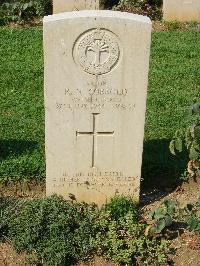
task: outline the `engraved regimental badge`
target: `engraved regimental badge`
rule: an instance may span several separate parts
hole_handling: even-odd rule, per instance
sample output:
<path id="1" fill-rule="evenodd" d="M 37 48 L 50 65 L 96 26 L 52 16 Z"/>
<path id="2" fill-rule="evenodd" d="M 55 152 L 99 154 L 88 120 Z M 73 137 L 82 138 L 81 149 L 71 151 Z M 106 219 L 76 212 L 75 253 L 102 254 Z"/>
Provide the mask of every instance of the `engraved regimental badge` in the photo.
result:
<path id="1" fill-rule="evenodd" d="M 80 65 L 83 70 L 88 73 L 94 75 L 100 75 L 105 74 L 111 71 L 116 65 L 118 61 L 120 56 L 120 52 L 119 43 L 116 35 L 110 31 L 105 29 L 92 29 L 88 31 L 79 36 L 75 43 L 73 50 L 73 57 L 76 63 L 76 64 Z"/>

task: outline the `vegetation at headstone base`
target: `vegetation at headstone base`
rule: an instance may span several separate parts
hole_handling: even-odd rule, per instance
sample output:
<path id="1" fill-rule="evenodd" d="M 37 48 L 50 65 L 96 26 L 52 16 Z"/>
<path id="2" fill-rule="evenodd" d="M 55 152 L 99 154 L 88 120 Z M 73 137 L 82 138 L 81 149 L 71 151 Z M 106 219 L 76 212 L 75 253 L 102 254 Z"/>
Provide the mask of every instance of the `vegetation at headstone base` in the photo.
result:
<path id="1" fill-rule="evenodd" d="M 170 243 L 162 238 L 150 238 L 145 235 L 145 231 L 146 225 L 138 221 L 139 213 L 136 212 L 137 208 L 135 204 L 130 202 L 128 204 L 128 200 L 118 198 L 114 198 L 100 213 L 99 219 L 94 222 L 94 226 L 97 233 L 95 239 L 93 239 L 95 245 L 98 249 L 98 253 L 105 256 L 109 259 L 121 265 L 161 265 L 166 262 L 167 262 L 168 257 L 167 255 L 169 244 Z M 123 211 L 118 212 L 119 209 Z M 119 207 L 117 208 L 118 203 Z M 129 205 L 129 208 L 126 207 Z"/>
<path id="2" fill-rule="evenodd" d="M 91 239 L 95 234 L 93 226 L 94 220 L 98 213 L 95 207 L 82 204 L 73 204 L 55 196 L 49 198 L 24 202 L 19 211 L 14 213 L 10 219 L 9 224 L 9 236 L 12 242 L 14 248 L 18 251 L 25 251 L 29 253 L 36 252 L 36 258 L 39 263 L 47 263 L 47 265 L 70 265 L 75 260 L 84 257 L 95 248 L 92 245 Z"/>
<path id="3" fill-rule="evenodd" d="M 156 22 L 155 24 L 155 26 L 156 28 L 156 25 L 163 26 L 164 31 L 165 30 L 172 31 L 188 31 L 199 30 L 199 25 L 198 21 L 178 22 L 180 21 L 164 21 L 160 22 Z M 154 22 L 153 25 L 154 27 Z"/>
<path id="4" fill-rule="evenodd" d="M 178 21 L 166 21 L 164 22 L 168 30 L 172 31 L 177 30 L 181 30 L 183 26 L 183 23 L 182 23 Z"/>
<path id="5" fill-rule="evenodd" d="M 100 254 L 122 265 L 162 265 L 162 263 L 167 261 L 168 241 L 163 240 L 162 237 L 158 238 L 149 237 L 145 235 L 145 231 L 146 225 L 139 222 L 139 214 L 137 205 L 129 199 L 121 198 L 116 198 L 100 210 L 93 205 L 89 205 L 82 203 L 74 203 L 64 200 L 56 195 L 45 199 L 6 201 L 0 198 L 1 205 L 0 236 L 1 239 L 9 239 L 17 252 L 24 251 L 30 255 L 29 260 L 33 265 L 70 265 L 80 259 L 87 259 L 91 255 L 95 253 Z"/>
<path id="6" fill-rule="evenodd" d="M 135 218 L 135 221 L 139 220 L 138 219 L 138 205 L 131 201 L 132 200 L 125 197 L 114 197 L 116 198 L 112 198 L 109 204 L 105 205 L 105 209 L 107 213 L 108 211 L 113 220 L 115 220 L 125 216 L 128 212 L 131 212 Z"/>
<path id="7" fill-rule="evenodd" d="M 181 177 L 186 178 L 190 176 L 197 176 L 199 171 L 200 171 L 200 103 L 196 103 L 191 106 L 189 110 L 189 114 L 186 118 L 188 121 L 188 125 L 185 129 L 179 130 L 176 131 L 173 139 L 170 143 L 169 147 L 172 154 L 176 155 L 177 152 L 181 153 L 185 149 L 188 151 L 190 160 L 188 164 L 187 170 L 189 174 Z"/>
<path id="8" fill-rule="evenodd" d="M 40 180 L 44 179 L 45 175 L 44 140 L 44 109 L 43 86 L 42 30 L 39 28 L 16 29 L 0 28 L 0 68 L 1 72 L 0 79 L 0 113 L 0 182 L 6 181 L 29 180 L 33 179 Z M 152 39 L 149 81 L 146 119 L 145 126 L 145 138 L 143 159 L 142 175 L 147 185 L 158 177 L 159 184 L 169 177 L 173 180 L 184 172 L 186 164 L 188 160 L 188 154 L 183 152 L 175 156 L 170 153 L 169 148 L 169 143 L 177 129 L 183 130 L 189 125 L 185 118 L 186 109 L 193 102 L 198 102 L 200 98 L 200 46 L 196 44 L 199 43 L 200 36 L 198 31 L 180 32 L 153 32 Z"/>
<path id="9" fill-rule="evenodd" d="M 41 18 L 45 15 L 52 14 L 52 1 L 50 0 L 7 0 L 0 4 L 0 25 L 5 25 L 12 22 L 17 23 L 31 22 L 34 18 Z"/>

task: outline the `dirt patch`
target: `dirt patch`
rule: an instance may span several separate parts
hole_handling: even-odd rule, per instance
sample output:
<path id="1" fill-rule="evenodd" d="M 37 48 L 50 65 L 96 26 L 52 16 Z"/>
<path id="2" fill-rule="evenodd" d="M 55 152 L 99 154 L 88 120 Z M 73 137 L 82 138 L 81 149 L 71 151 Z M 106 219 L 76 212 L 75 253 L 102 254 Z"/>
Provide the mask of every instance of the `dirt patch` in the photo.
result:
<path id="1" fill-rule="evenodd" d="M 172 257 L 174 265 L 175 266 L 199 266 L 200 264 L 200 256 L 199 258 L 200 250 L 200 242 L 199 235 L 191 232 L 188 232 L 186 231 L 179 237 L 173 241 L 172 242 L 171 246 L 176 249 L 176 254 Z"/>
<path id="2" fill-rule="evenodd" d="M 3 266 L 24 266 L 29 264 L 26 261 L 26 255 L 25 253 L 19 254 L 16 253 L 12 248 L 10 244 L 10 243 L 6 242 L 8 243 L 2 243 L 0 246 L 0 265 Z"/>
<path id="3" fill-rule="evenodd" d="M 27 254 L 25 253 L 21 253 L 19 254 L 13 250 L 11 244 L 8 242 L 4 243 L 3 242 L 0 246 L 0 265 L 3 266 L 28 266 L 29 264 L 27 260 Z M 94 256 L 93 258 L 86 262 L 82 261 L 78 263 L 75 265 L 73 266 L 117 266 L 117 265 L 111 262 L 110 262 L 103 258 L 98 256 Z"/>
<path id="4" fill-rule="evenodd" d="M 43 198 L 45 197 L 45 184 L 44 182 L 40 182 L 32 181 L 30 182 L 9 182 L 2 184 L 0 184 L 0 196 L 7 197 L 22 198 L 26 199 Z"/>
<path id="5" fill-rule="evenodd" d="M 76 265 L 77 266 L 115 266 L 117 265 L 113 263 L 105 260 L 105 259 L 101 257 L 95 256 L 93 259 L 88 262 L 81 262 Z"/>
<path id="6" fill-rule="evenodd" d="M 26 253 L 21 253 L 19 254 L 15 252 L 12 248 L 10 243 L 8 242 L 6 243 L 2 243 L 0 246 L 0 265 L 3 266 L 28 266 L 29 264 L 27 260 L 27 256 Z M 111 262 L 106 261 L 104 258 L 98 256 L 94 256 L 94 258 L 93 258 L 87 262 L 83 262 L 83 261 L 80 262 L 73 266 L 116 266 L 116 264 L 114 264 Z"/>

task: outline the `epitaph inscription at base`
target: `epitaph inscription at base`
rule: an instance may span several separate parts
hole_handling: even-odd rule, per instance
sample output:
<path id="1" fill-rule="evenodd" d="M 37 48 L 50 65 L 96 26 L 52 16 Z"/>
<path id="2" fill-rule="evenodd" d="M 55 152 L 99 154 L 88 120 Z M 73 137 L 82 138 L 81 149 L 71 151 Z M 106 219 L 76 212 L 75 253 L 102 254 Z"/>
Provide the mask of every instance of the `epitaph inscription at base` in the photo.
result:
<path id="1" fill-rule="evenodd" d="M 47 195 L 55 193 L 62 195 L 67 199 L 71 194 L 78 201 L 94 202 L 100 205 L 116 195 L 130 195 L 134 200 L 139 200 L 139 195 L 145 115 L 151 28 L 151 21 L 145 17 L 124 13 L 108 11 L 82 11 L 49 16 L 44 19 L 45 82 L 46 138 L 46 151 Z"/>

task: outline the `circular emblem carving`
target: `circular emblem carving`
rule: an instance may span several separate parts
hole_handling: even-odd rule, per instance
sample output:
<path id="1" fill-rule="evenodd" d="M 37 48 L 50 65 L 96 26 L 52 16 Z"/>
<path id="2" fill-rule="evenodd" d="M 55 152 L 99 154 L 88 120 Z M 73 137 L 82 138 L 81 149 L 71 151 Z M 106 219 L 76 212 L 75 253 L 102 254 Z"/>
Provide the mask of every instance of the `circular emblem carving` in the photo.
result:
<path id="1" fill-rule="evenodd" d="M 73 55 L 75 62 L 81 66 L 84 71 L 90 74 L 94 75 L 98 75 L 105 74 L 111 71 L 113 67 L 117 64 L 120 55 L 120 51 L 117 38 L 115 34 L 108 30 L 104 29 L 92 29 L 82 34 L 77 40 L 74 46 Z"/>

